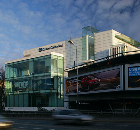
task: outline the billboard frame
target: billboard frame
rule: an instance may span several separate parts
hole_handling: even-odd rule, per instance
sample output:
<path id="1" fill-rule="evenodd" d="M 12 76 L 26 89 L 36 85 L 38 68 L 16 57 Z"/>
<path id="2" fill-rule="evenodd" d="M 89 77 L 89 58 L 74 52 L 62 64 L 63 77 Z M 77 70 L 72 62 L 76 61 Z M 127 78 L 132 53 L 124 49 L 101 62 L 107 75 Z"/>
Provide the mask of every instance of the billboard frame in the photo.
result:
<path id="1" fill-rule="evenodd" d="M 100 93 L 105 92 L 110 92 L 119 91 L 123 91 L 124 90 L 123 83 L 123 65 L 119 65 L 119 66 L 112 67 L 103 69 L 90 72 L 78 75 L 78 77 L 82 77 L 82 76 L 94 74 L 108 71 L 118 69 L 120 69 L 120 88 L 118 89 L 114 89 L 100 90 L 95 91 L 83 92 L 78 93 L 79 95 L 84 94 Z M 72 79 L 76 79 L 76 76 L 71 76 L 73 77 L 69 77 L 65 79 L 65 85 L 66 83 L 66 81 Z M 67 97 L 69 95 L 76 95 L 76 93 L 66 93 Z M 66 90 L 66 85 L 65 87 Z"/>
<path id="2" fill-rule="evenodd" d="M 140 86 L 139 88 L 130 88 L 128 87 L 129 79 L 128 81 L 129 75 L 129 68 L 138 67 L 140 67 L 140 63 L 136 63 L 132 64 L 126 64 L 125 67 L 125 90 L 140 90 Z"/>

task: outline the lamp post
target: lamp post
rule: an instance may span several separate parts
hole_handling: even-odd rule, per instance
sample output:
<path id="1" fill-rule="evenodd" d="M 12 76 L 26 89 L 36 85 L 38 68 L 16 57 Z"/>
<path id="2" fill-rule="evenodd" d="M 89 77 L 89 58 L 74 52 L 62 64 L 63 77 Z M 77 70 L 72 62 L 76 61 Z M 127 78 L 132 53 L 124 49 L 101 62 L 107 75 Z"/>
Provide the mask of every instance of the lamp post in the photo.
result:
<path id="1" fill-rule="evenodd" d="M 79 104 L 78 97 L 78 90 L 79 92 L 78 83 L 78 56 L 77 47 L 73 42 L 71 39 L 71 37 L 69 41 L 68 40 L 69 43 L 74 45 L 76 48 L 76 56 L 77 68 L 77 109 L 78 107 L 78 102 Z"/>

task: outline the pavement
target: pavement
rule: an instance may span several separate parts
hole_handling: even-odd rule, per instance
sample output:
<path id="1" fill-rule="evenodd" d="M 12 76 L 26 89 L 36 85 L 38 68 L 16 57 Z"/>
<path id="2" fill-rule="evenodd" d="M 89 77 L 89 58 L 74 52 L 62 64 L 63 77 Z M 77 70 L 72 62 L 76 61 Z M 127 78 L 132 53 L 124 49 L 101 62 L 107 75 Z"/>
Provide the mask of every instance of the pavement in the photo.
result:
<path id="1" fill-rule="evenodd" d="M 114 114 L 110 115 L 106 114 L 104 115 L 97 115 L 93 116 L 95 117 L 95 122 L 110 122 L 123 123 L 127 122 L 128 123 L 140 123 L 140 116 L 138 115 L 134 115 L 128 114 L 130 115 L 126 114 L 120 114 L 116 115 L 118 114 Z"/>
<path id="2" fill-rule="evenodd" d="M 140 123 L 140 117 L 95 117 L 94 120 L 94 122 L 105 122 L 120 123 Z M 51 122 L 52 118 L 53 117 L 9 117 L 7 118 L 12 119 L 27 120 L 50 120 Z"/>
<path id="3" fill-rule="evenodd" d="M 116 117 L 112 118 L 95 118 L 95 122 L 108 122 L 121 123 L 140 123 L 140 118 L 117 118 L 119 117 L 115 118 Z"/>

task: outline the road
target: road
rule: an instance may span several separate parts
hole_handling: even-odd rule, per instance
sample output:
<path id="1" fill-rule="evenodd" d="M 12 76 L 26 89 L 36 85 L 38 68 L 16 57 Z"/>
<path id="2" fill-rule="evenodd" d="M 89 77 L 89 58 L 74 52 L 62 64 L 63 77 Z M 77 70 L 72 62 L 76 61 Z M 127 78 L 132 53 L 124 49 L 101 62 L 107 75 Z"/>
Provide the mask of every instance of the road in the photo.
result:
<path id="1" fill-rule="evenodd" d="M 15 122 L 13 127 L 12 130 L 140 130 L 140 123 L 132 123 L 128 122 L 124 123 L 106 122 L 95 122 L 91 125 L 85 125 L 81 126 L 75 125 L 61 125 L 63 124 L 59 125 L 55 125 L 53 121 L 49 120 L 41 119 L 32 120 L 34 119 L 10 119 L 13 120 Z"/>

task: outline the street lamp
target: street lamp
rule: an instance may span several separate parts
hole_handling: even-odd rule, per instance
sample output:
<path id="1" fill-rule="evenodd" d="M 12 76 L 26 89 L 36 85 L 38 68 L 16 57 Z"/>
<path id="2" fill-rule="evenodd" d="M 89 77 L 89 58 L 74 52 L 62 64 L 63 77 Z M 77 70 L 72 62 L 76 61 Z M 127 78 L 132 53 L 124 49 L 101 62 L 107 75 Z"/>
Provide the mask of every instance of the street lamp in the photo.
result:
<path id="1" fill-rule="evenodd" d="M 78 93 L 79 89 L 78 88 L 78 56 L 77 47 L 73 42 L 71 39 L 71 37 L 69 41 L 68 40 L 69 43 L 74 45 L 76 48 L 76 56 L 77 68 L 77 109 L 78 107 L 78 102 L 79 104 L 78 97 Z"/>

